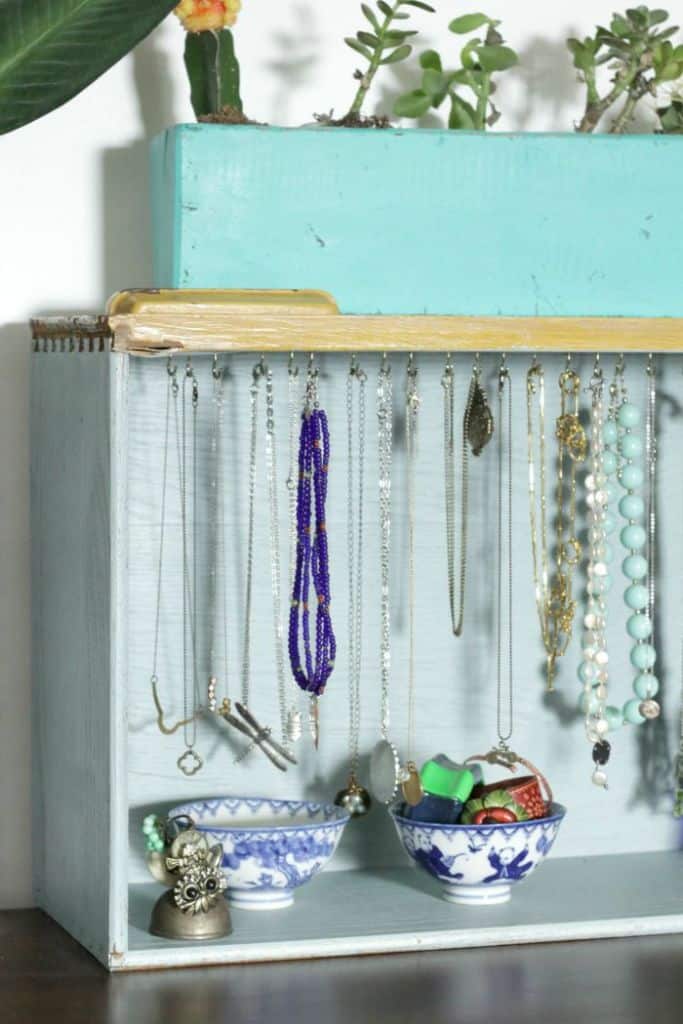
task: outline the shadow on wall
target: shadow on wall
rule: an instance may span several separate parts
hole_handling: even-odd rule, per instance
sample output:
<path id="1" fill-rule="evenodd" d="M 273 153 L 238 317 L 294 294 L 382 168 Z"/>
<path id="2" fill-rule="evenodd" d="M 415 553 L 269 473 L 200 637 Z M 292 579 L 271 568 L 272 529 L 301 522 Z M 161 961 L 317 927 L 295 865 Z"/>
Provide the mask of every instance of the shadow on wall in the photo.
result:
<path id="1" fill-rule="evenodd" d="M 169 73 L 167 56 L 160 47 L 154 33 L 133 51 L 133 73 L 142 124 L 142 137 L 125 147 L 104 150 L 101 157 L 102 261 L 101 287 L 103 302 L 113 293 L 128 287 L 147 287 L 152 285 L 152 259 L 149 194 L 149 141 L 174 121 L 174 100 L 172 78 Z"/>
<path id="2" fill-rule="evenodd" d="M 0 806 L 13 825 L 5 831 L 0 847 L 0 906 L 7 908 L 30 906 L 33 902 L 26 859 L 31 847 L 30 746 L 30 568 L 28 507 L 29 497 L 29 388 L 30 343 L 27 324 L 0 325 L 0 345 L 3 355 L 3 371 L 0 377 L 1 434 L 4 442 L 0 447 L 0 473 L 3 483 L 0 540 L 0 564 L 2 568 L 2 585 L 0 589 L 0 648 L 3 652 L 2 668 L 4 685 L 0 685 Z"/>
<path id="3" fill-rule="evenodd" d="M 272 34 L 271 45 L 276 57 L 267 63 L 267 68 L 277 76 L 277 86 L 271 102 L 273 124 L 289 124 L 291 101 L 295 92 L 308 84 L 315 76 L 322 44 L 314 6 L 309 3 L 301 3 L 294 6 L 291 16 L 292 32 L 279 31 Z M 314 111 L 311 111 L 309 121 L 313 120 Z"/>

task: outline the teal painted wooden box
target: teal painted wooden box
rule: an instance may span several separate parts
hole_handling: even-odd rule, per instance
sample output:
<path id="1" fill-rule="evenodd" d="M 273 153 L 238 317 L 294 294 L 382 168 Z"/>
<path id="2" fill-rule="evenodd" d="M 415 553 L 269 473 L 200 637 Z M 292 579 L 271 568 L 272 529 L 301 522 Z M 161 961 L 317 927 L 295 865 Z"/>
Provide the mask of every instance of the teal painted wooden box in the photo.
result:
<path id="1" fill-rule="evenodd" d="M 174 741 L 158 736 L 149 688 L 166 363 L 103 351 L 79 351 L 78 345 L 34 355 L 32 494 L 35 715 L 35 868 L 37 901 L 113 970 L 120 969 L 683 931 L 683 872 L 679 832 L 666 798 L 648 802 L 633 787 L 655 753 L 632 735 L 621 740 L 608 799 L 588 784 L 589 762 L 580 722 L 571 718 L 579 689 L 568 660 L 556 706 L 544 701 L 538 664 L 522 663 L 515 744 L 551 774 L 559 800 L 580 790 L 582 806 L 573 803 L 552 857 L 506 907 L 459 910 L 439 901 L 425 879 L 408 869 L 389 822 L 380 812 L 347 833 L 329 872 L 300 892 L 291 910 L 261 916 L 237 911 L 231 939 L 193 947 L 148 936 L 148 915 L 159 889 L 146 880 L 139 826 L 148 811 L 226 790 L 326 798 L 344 783 L 347 760 L 345 653 L 323 703 L 324 748 L 288 777 L 276 778 L 263 760 L 238 773 L 229 750 L 199 726 L 208 769 L 191 781 L 178 776 Z M 477 136 L 428 132 L 373 132 L 179 126 L 153 143 L 153 194 L 156 283 L 172 287 L 326 288 L 345 312 L 579 315 L 683 316 L 683 204 L 683 139 L 552 136 Z M 421 520 L 418 631 L 419 700 L 441 709 L 437 722 L 418 709 L 418 755 L 491 744 L 495 714 L 495 659 L 491 642 L 491 559 L 493 460 L 472 482 L 472 575 L 467 594 L 474 627 L 455 645 L 448 630 L 443 557 L 437 539 L 442 526 L 440 356 L 420 357 L 423 439 L 417 493 Z M 679 686 L 680 523 L 683 513 L 679 420 L 666 414 L 661 421 L 660 477 L 668 488 L 660 509 L 660 537 L 671 538 L 659 576 L 665 716 L 658 737 L 675 751 Z M 230 397 L 225 409 L 234 442 L 234 481 L 244 480 L 250 356 L 230 357 Z M 367 600 L 363 755 L 378 737 L 378 602 Z M 516 386 L 514 527 L 521 537 L 528 531 L 522 383 L 527 361 L 521 356 L 510 360 Z M 528 544 L 518 545 L 518 657 L 539 651 Z M 344 437 L 343 379 L 346 358 L 326 356 L 323 383 L 333 437 Z M 230 503 L 235 552 L 231 589 L 239 622 L 245 504 L 236 485 Z M 405 726 L 405 615 L 398 614 L 393 647 L 397 676 L 394 714 L 402 740 Z M 344 537 L 344 476 L 342 464 L 330 479 L 330 532 Z M 346 637 L 343 542 L 332 548 L 338 635 Z M 263 643 L 254 652 L 254 687 L 273 696 L 272 651 Z M 269 629 L 270 577 L 263 572 L 255 585 L 256 628 Z M 369 543 L 376 545 L 375 454 L 371 444 L 367 470 Z M 661 391 L 680 393 L 681 354 L 662 360 Z M 280 424 L 286 416 L 285 358 L 273 359 Z M 395 487 L 397 552 L 405 532 L 401 473 Z M 196 358 L 203 395 L 211 390 L 210 356 Z M 208 450 L 210 403 L 201 402 L 203 452 Z M 466 387 L 470 357 L 456 358 L 460 385 Z M 396 360 L 397 404 L 403 386 L 403 361 Z M 548 357 L 548 382 L 554 380 L 562 361 Z M 286 501 L 281 501 L 281 536 L 286 536 Z M 169 620 L 166 637 L 179 633 L 178 621 Z M 373 381 L 377 359 L 364 362 Z M 483 685 L 468 686 L 476 670 Z"/>
<path id="2" fill-rule="evenodd" d="M 343 312 L 502 315 L 680 316 L 683 312 L 681 204 L 683 137 L 667 136 L 504 135 L 411 130 L 295 129 L 180 125 L 153 141 L 152 190 L 156 285 L 169 287 L 318 288 L 333 293 Z"/>

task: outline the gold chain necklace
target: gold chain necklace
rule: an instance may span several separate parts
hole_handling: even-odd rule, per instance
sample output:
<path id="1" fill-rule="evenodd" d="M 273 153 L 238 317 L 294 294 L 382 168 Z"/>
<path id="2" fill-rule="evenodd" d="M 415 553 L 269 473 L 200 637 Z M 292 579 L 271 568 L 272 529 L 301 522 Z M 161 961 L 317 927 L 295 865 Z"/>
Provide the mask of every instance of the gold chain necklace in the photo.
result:
<path id="1" fill-rule="evenodd" d="M 587 452 L 587 438 L 579 420 L 580 377 L 568 365 L 559 377 L 560 401 L 560 414 L 556 422 L 555 436 L 558 443 L 558 465 L 556 495 L 557 509 L 554 578 L 550 581 L 547 535 L 547 515 L 544 370 L 535 358 L 527 374 L 527 427 L 530 517 L 534 586 L 542 638 L 547 657 L 547 691 L 553 691 L 557 659 L 565 653 L 570 641 L 576 605 L 572 595 L 574 571 L 581 558 L 581 547 L 576 534 L 576 467 L 585 459 Z M 569 494 L 566 502 L 565 483 L 567 478 Z M 536 420 L 538 437 L 537 445 L 534 437 Z"/>

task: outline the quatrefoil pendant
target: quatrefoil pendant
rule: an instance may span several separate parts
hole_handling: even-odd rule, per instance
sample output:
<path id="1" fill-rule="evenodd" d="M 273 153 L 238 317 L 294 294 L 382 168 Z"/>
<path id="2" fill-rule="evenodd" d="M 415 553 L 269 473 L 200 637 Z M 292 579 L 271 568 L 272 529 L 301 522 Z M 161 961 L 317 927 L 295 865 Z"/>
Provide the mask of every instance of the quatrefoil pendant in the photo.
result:
<path id="1" fill-rule="evenodd" d="M 177 762 L 178 767 L 187 777 L 192 776 L 198 772 L 203 765 L 203 760 L 192 748 L 188 748 L 179 758 Z"/>

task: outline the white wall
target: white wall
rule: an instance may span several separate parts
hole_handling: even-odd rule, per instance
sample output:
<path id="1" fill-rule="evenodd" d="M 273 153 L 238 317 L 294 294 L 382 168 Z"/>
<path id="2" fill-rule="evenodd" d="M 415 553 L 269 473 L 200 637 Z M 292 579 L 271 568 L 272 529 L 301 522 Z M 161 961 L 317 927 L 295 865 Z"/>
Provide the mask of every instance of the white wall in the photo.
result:
<path id="1" fill-rule="evenodd" d="M 28 317 L 36 314 L 101 311 L 108 295 L 123 287 L 150 284 L 150 252 L 147 225 L 147 140 L 170 123 L 192 119 L 181 60 L 182 32 L 171 18 L 152 37 L 71 104 L 23 130 L 0 139 L 0 339 L 4 353 L 0 384 L 0 822 L 0 908 L 30 905 L 30 691 L 28 477 Z M 235 35 L 243 66 L 243 94 L 248 115 L 258 120 L 295 125 L 311 120 L 313 112 L 343 112 L 353 96 L 355 56 L 341 40 L 363 26 L 358 3 L 338 0 L 246 0 Z M 523 64 L 508 76 L 496 99 L 504 112 L 498 129 L 569 131 L 580 110 L 581 94 L 563 42 L 567 35 L 587 33 L 596 21 L 606 22 L 615 2 L 520 0 L 510 5 L 499 0 L 484 4 L 485 12 L 505 19 L 505 38 L 518 50 Z M 457 40 L 445 30 L 449 18 L 479 6 L 448 3 L 434 17 L 416 12 L 415 22 L 426 27 L 422 43 L 456 53 Z M 368 109 L 389 110 L 395 93 L 413 86 L 415 74 L 401 64 L 377 82 Z M 678 20 L 683 19 L 683 2 L 668 5 Z"/>

